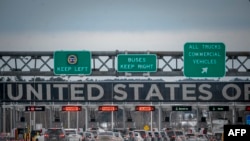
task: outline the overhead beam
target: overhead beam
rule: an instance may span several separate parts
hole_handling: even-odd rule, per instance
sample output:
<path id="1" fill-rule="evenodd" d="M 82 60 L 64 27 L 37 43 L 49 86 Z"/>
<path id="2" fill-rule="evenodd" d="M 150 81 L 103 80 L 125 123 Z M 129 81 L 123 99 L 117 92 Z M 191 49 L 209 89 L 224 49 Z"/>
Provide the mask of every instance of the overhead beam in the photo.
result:
<path id="1" fill-rule="evenodd" d="M 89 76 L 126 76 L 126 73 L 121 72 L 117 72 L 116 65 L 116 58 L 118 54 L 143 54 L 148 53 L 157 55 L 157 63 L 158 61 L 157 71 L 149 73 L 150 76 L 184 76 L 183 71 L 183 52 L 179 51 L 121 51 L 115 50 L 117 51 L 95 51 L 91 52 L 92 56 L 92 72 Z M 3 76 L 56 76 L 53 72 L 54 57 L 53 56 L 54 52 L 50 51 L 31 51 L 29 52 L 25 51 L 11 52 L 5 51 L 0 53 L 0 75 Z M 226 76 L 250 76 L 250 52 L 226 52 Z M 130 76 L 149 76 L 144 73 L 130 73 Z"/>

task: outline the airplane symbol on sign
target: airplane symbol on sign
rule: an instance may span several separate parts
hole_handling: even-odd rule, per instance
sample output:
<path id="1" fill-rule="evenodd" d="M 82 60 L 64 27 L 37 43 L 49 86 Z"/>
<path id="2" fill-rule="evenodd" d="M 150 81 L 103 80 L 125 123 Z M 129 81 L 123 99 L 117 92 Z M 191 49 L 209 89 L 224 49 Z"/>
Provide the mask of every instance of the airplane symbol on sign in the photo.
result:
<path id="1" fill-rule="evenodd" d="M 208 71 L 208 67 L 204 67 L 206 68 L 202 68 L 202 73 L 201 71 L 202 74 L 206 73 L 206 75 Z"/>

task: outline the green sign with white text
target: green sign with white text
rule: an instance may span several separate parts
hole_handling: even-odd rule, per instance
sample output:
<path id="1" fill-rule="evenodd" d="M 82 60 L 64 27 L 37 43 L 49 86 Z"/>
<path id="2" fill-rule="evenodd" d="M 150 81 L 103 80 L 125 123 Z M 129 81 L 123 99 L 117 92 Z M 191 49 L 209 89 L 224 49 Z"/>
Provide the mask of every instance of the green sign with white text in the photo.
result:
<path id="1" fill-rule="evenodd" d="M 225 46 L 223 43 L 186 43 L 184 46 L 184 75 L 187 77 L 223 77 L 225 74 L 226 63 L 225 60 L 226 53 Z"/>
<path id="2" fill-rule="evenodd" d="M 91 74 L 91 53 L 88 51 L 55 51 L 54 54 L 54 74 L 59 75 L 87 75 Z"/>
<path id="3" fill-rule="evenodd" d="M 119 54 L 117 58 L 118 59 L 118 63 L 117 70 L 119 72 L 156 72 L 157 70 L 157 58 L 155 54 Z"/>

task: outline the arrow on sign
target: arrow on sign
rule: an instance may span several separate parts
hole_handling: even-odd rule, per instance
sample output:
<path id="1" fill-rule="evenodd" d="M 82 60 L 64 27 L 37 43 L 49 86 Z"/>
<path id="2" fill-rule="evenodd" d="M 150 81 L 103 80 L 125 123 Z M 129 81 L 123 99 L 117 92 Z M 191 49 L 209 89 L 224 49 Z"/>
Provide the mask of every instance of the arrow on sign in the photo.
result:
<path id="1" fill-rule="evenodd" d="M 206 75 L 208 71 L 208 67 L 204 68 L 202 68 L 202 73 L 201 71 L 202 74 L 206 73 Z"/>

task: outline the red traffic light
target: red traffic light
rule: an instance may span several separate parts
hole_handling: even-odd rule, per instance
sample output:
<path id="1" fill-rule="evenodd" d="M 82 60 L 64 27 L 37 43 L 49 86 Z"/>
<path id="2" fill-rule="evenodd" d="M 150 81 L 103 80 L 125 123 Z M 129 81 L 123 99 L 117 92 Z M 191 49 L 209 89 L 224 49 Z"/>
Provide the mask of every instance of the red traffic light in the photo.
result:
<path id="1" fill-rule="evenodd" d="M 80 106 L 62 106 L 62 111 L 81 111 L 82 109 L 82 107 Z"/>
<path id="2" fill-rule="evenodd" d="M 118 111 L 118 106 L 108 105 L 104 105 L 106 106 L 99 106 L 98 109 L 100 111 Z"/>
<path id="3" fill-rule="evenodd" d="M 155 111 L 155 106 L 150 106 L 146 105 L 144 106 L 136 106 L 135 109 L 137 111 L 149 112 L 150 111 Z"/>

